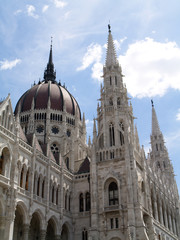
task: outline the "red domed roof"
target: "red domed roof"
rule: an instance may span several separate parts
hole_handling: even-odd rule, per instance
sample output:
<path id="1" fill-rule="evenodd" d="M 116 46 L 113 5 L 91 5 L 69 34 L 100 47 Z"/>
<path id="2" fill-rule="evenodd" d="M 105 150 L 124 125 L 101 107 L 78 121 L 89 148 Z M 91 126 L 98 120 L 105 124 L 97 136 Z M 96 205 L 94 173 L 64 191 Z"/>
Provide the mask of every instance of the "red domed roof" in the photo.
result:
<path id="1" fill-rule="evenodd" d="M 44 81 L 39 84 L 33 86 L 32 88 L 25 92 L 19 100 L 16 106 L 15 110 L 15 114 L 17 114 L 18 110 L 21 112 L 29 111 L 33 106 L 33 109 L 47 109 L 48 107 L 48 102 L 50 98 L 50 108 L 54 110 L 64 111 L 64 106 L 66 106 L 66 109 L 67 113 L 74 115 L 76 114 L 76 111 L 78 111 L 77 113 L 80 119 L 81 119 L 81 114 L 79 106 L 77 102 L 73 96 L 67 91 L 67 89 L 53 81 L 47 81 L 49 82 Z"/>

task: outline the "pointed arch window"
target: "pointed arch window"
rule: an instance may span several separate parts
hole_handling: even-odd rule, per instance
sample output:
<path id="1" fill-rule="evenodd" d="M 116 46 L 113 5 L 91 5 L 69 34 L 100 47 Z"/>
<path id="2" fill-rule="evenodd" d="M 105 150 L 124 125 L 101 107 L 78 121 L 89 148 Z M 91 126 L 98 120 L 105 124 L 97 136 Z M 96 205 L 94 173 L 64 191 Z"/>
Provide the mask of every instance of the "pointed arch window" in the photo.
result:
<path id="1" fill-rule="evenodd" d="M 88 240 L 88 233 L 86 229 L 84 228 L 82 232 L 82 240 Z"/>
<path id="2" fill-rule="evenodd" d="M 115 85 L 117 85 L 117 76 L 115 76 Z"/>
<path id="3" fill-rule="evenodd" d="M 52 203 L 54 203 L 54 192 L 55 190 L 53 185 L 52 192 Z"/>
<path id="4" fill-rule="evenodd" d="M 119 107 L 120 103 L 120 98 L 117 98 L 117 104 Z"/>
<path id="5" fill-rule="evenodd" d="M 111 97 L 109 100 L 109 105 L 112 106 L 113 106 L 113 101 Z"/>
<path id="6" fill-rule="evenodd" d="M 22 189 L 23 182 L 24 168 L 25 167 L 22 167 L 20 179 L 20 186 Z"/>
<path id="7" fill-rule="evenodd" d="M 83 198 L 83 194 L 82 192 L 79 196 L 79 211 L 82 212 L 84 211 Z"/>
<path id="8" fill-rule="evenodd" d="M 112 85 L 112 80 L 110 75 L 110 85 Z"/>
<path id="9" fill-rule="evenodd" d="M 65 163 L 68 170 L 69 170 L 69 160 L 68 156 L 65 160 Z"/>
<path id="10" fill-rule="evenodd" d="M 28 190 L 29 184 L 29 168 L 26 175 L 26 177 L 25 190 Z"/>
<path id="11" fill-rule="evenodd" d="M 109 190 L 108 188 L 109 192 L 109 203 L 110 207 L 112 205 L 117 205 L 118 203 L 118 188 L 116 183 L 115 182 L 111 182 L 109 186 Z"/>
<path id="12" fill-rule="evenodd" d="M 4 159 L 3 152 L 2 155 L 0 157 L 0 174 L 3 174 L 3 169 Z"/>
<path id="13" fill-rule="evenodd" d="M 110 142 L 110 146 L 115 146 L 115 140 L 114 129 L 114 125 L 111 123 L 109 126 L 109 134 Z"/>
<path id="14" fill-rule="evenodd" d="M 45 182 L 45 178 L 42 183 L 42 198 L 44 198 L 44 194 Z"/>

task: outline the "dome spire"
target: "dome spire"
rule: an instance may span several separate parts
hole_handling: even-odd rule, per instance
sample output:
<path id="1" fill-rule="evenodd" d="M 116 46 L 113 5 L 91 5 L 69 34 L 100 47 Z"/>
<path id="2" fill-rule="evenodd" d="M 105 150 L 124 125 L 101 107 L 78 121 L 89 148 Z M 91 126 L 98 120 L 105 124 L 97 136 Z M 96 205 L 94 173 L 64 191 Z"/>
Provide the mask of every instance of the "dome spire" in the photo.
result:
<path id="1" fill-rule="evenodd" d="M 55 82 L 56 76 L 56 72 L 54 71 L 54 67 L 52 53 L 52 36 L 51 39 L 51 43 L 50 47 L 49 60 L 47 64 L 47 67 L 44 72 L 44 79 L 46 82 L 49 81 Z"/>
<path id="2" fill-rule="evenodd" d="M 107 47 L 106 62 L 106 67 L 115 66 L 119 65 L 118 62 L 115 50 L 113 39 L 111 32 L 111 27 L 109 23 L 108 26 L 108 33 L 109 31 L 108 40 Z"/>

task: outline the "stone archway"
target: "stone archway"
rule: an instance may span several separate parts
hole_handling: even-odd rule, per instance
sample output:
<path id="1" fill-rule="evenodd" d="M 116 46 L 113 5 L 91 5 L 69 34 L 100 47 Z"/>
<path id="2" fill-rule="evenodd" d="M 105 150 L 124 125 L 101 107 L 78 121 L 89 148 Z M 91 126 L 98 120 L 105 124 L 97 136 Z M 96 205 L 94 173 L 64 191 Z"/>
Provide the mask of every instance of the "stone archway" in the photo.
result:
<path id="1" fill-rule="evenodd" d="M 61 237 L 62 240 L 68 240 L 69 238 L 69 232 L 68 228 L 66 224 L 64 224 L 62 228 Z"/>
<path id="2" fill-rule="evenodd" d="M 13 240 L 23 240 L 24 234 L 23 232 L 24 218 L 23 212 L 20 206 L 18 205 L 17 205 L 15 213 L 14 228 L 13 236 Z"/>
<path id="3" fill-rule="evenodd" d="M 46 240 L 55 240 L 55 224 L 53 219 L 50 219 L 48 222 L 46 234 Z"/>
<path id="4" fill-rule="evenodd" d="M 38 213 L 36 212 L 34 213 L 33 213 L 30 224 L 29 233 L 29 240 L 38 240 L 42 239 L 40 237 L 41 226 L 40 225 L 40 218 Z"/>

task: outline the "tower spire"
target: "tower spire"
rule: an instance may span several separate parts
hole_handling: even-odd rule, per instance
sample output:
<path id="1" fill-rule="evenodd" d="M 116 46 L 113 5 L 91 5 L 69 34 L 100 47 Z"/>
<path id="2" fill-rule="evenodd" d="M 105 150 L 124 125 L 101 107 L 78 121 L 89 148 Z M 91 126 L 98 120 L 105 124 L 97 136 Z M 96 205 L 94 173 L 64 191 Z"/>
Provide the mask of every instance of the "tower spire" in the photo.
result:
<path id="1" fill-rule="evenodd" d="M 54 71 L 54 67 L 52 53 L 52 36 L 51 39 L 51 43 L 50 47 L 49 60 L 47 64 L 47 67 L 44 72 L 44 79 L 46 82 L 49 81 L 55 82 L 56 76 L 56 72 Z"/>
<path id="2" fill-rule="evenodd" d="M 153 100 L 151 100 L 152 106 L 152 136 L 158 136 L 162 134 L 160 130 L 160 129 L 157 117 L 154 106 Z"/>
<path id="3" fill-rule="evenodd" d="M 113 38 L 111 32 L 111 27 L 109 23 L 108 25 L 108 29 L 109 33 L 108 38 L 107 48 L 106 61 L 106 67 L 113 66 L 115 66 L 119 65 L 116 54 L 114 45 Z"/>

